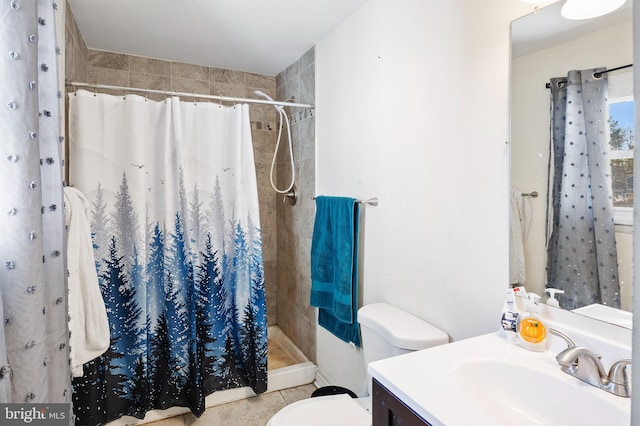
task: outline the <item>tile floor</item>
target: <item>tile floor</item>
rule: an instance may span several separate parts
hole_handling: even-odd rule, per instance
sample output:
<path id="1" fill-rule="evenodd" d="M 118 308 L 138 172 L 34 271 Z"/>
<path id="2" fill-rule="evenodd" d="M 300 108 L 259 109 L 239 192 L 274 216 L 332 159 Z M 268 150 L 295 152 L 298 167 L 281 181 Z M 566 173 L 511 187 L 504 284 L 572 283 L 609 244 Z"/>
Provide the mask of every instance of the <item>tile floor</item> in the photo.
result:
<path id="1" fill-rule="evenodd" d="M 308 398 L 316 388 L 313 384 L 301 386 L 269 393 L 254 397 L 208 408 L 200 418 L 195 417 L 191 413 L 146 424 L 150 426 L 188 426 L 192 425 L 201 426 L 265 426 L 270 418 L 278 411 L 285 406 L 302 399 Z"/>

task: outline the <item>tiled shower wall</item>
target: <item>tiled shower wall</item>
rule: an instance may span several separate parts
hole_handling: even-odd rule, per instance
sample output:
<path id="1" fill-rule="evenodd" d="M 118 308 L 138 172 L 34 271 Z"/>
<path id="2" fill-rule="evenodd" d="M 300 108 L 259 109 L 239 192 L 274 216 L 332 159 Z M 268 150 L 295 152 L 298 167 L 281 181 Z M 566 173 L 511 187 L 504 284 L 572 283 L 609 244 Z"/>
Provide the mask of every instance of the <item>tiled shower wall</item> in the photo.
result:
<path id="1" fill-rule="evenodd" d="M 315 210 L 315 203 L 312 198 L 315 194 L 315 117 L 313 109 L 287 108 L 292 124 L 292 139 L 296 171 L 297 203 L 292 206 L 279 200 L 277 204 L 277 246 L 278 250 L 277 271 L 279 283 L 278 294 L 278 325 L 307 356 L 315 362 L 316 346 L 316 316 L 315 309 L 310 307 L 309 298 L 311 284 L 310 271 L 310 252 Z M 292 97 L 299 103 L 315 104 L 315 48 L 313 48 L 276 76 L 277 99 L 288 99 Z M 288 152 L 282 141 L 278 157 L 278 184 L 280 188 L 286 188 L 290 182 L 291 168 Z"/>
<path id="2" fill-rule="evenodd" d="M 68 3 L 65 5 L 65 46 L 64 50 L 65 54 L 65 79 L 69 81 L 87 82 L 87 65 L 88 49 L 83 37 L 76 23 L 75 18 Z"/>
<path id="3" fill-rule="evenodd" d="M 291 119 L 297 171 L 296 184 L 303 193 L 295 206 L 283 206 L 281 199 L 270 186 L 269 172 L 277 135 L 277 113 L 272 106 L 251 104 L 250 110 L 257 178 L 262 232 L 268 321 L 270 326 L 277 323 L 308 358 L 315 362 L 315 313 L 309 305 L 310 278 L 309 273 L 309 258 L 314 209 L 313 196 L 315 171 L 314 162 L 315 121 L 311 110 L 288 109 Z M 254 97 L 253 90 L 260 90 L 277 99 L 287 99 L 294 95 L 297 102 L 310 103 L 314 101 L 315 52 L 313 48 L 276 77 L 244 72 L 88 49 L 68 3 L 66 7 L 65 68 L 65 80 L 101 84 L 205 94 L 244 97 Z M 278 158 L 277 172 L 280 186 L 288 182 L 289 166 L 283 163 L 284 144 Z M 148 95 L 148 99 L 163 99 L 164 95 Z"/>

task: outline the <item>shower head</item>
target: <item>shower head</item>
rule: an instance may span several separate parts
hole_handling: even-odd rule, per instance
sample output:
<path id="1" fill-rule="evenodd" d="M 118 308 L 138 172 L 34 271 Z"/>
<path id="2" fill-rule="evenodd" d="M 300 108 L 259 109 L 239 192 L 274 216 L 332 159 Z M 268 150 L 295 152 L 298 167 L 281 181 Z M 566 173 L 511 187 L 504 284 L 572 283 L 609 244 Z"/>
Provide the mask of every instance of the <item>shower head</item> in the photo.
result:
<path id="1" fill-rule="evenodd" d="M 263 92 L 259 90 L 255 90 L 254 93 L 256 95 L 261 96 L 269 100 L 270 101 L 274 101 L 270 96 Z"/>

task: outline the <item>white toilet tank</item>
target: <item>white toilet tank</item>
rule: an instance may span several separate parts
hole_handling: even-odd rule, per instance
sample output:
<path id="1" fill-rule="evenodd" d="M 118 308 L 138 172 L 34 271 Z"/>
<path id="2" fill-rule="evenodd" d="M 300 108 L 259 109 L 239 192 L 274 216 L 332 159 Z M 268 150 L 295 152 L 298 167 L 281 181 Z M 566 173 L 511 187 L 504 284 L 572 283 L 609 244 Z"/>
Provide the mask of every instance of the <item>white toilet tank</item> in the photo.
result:
<path id="1" fill-rule="evenodd" d="M 414 351 L 449 343 L 449 336 L 443 331 L 407 312 L 386 303 L 376 303 L 361 307 L 358 312 L 358 320 L 361 329 L 362 345 L 365 364 L 390 357 Z M 370 395 L 370 380 L 368 380 L 368 390 Z"/>

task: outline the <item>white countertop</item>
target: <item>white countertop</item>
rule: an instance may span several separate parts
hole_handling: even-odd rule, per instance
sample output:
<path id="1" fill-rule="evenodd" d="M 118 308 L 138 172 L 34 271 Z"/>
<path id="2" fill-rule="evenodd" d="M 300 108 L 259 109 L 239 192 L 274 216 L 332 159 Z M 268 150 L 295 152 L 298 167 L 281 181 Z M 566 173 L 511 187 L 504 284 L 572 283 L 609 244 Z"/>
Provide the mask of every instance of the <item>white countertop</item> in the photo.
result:
<path id="1" fill-rule="evenodd" d="M 449 344 L 371 363 L 367 371 L 377 380 L 433 426 L 500 425 L 540 425 L 629 424 L 630 399 L 616 396 L 583 382 L 561 371 L 555 359 L 556 352 L 532 352 L 508 341 L 495 332 Z M 539 407 L 541 401 L 554 407 Z M 513 380 L 516 376 L 527 378 Z M 561 391 L 561 397 L 553 397 Z M 584 413 L 581 419 L 579 413 Z"/>

